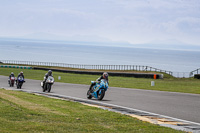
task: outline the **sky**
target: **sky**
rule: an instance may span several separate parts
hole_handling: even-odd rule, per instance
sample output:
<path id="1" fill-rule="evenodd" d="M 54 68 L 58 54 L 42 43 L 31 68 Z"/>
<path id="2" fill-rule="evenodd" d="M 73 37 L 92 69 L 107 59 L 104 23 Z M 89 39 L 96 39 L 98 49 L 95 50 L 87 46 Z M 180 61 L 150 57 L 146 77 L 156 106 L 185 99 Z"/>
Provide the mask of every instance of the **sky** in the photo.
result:
<path id="1" fill-rule="evenodd" d="M 0 37 L 15 37 L 32 38 L 30 37 L 49 39 L 61 39 L 92 41 L 102 41 L 125 42 L 137 44 L 156 42 L 178 42 L 196 45 L 200 45 L 200 0 L 0 0 Z"/>

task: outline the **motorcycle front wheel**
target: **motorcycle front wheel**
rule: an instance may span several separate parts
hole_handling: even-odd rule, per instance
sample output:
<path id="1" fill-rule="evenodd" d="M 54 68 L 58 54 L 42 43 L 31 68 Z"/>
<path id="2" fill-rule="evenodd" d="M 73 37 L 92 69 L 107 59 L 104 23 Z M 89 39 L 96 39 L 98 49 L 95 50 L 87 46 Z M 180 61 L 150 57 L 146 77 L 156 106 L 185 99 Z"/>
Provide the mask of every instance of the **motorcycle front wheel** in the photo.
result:
<path id="1" fill-rule="evenodd" d="M 44 86 L 41 88 L 43 88 L 43 92 L 45 92 L 47 87 L 47 85 L 45 83 Z"/>
<path id="2" fill-rule="evenodd" d="M 20 90 L 22 86 L 22 83 L 20 83 L 19 86 Z"/>
<path id="3" fill-rule="evenodd" d="M 19 89 L 19 83 L 16 83 L 17 89 Z"/>
<path id="4" fill-rule="evenodd" d="M 87 98 L 89 99 L 93 98 L 92 97 L 90 90 L 88 90 L 87 93 Z"/>
<path id="5" fill-rule="evenodd" d="M 98 91 L 98 100 L 102 100 L 103 99 L 105 94 L 105 90 L 103 89 L 102 89 L 100 94 Z"/>
<path id="6" fill-rule="evenodd" d="M 50 92 L 51 90 L 51 84 L 47 84 L 47 91 Z"/>

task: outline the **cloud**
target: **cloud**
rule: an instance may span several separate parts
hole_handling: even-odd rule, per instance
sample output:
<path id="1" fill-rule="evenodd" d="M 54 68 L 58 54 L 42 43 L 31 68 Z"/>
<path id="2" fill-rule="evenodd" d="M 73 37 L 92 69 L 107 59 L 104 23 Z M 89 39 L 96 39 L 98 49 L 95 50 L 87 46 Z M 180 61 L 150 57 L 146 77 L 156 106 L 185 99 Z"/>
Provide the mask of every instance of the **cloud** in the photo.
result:
<path id="1" fill-rule="evenodd" d="M 177 38 L 188 42 L 192 37 L 194 42 L 198 43 L 200 40 L 196 37 L 200 32 L 199 24 L 200 24 L 199 16 L 200 12 L 199 7 L 200 3 L 199 0 L 166 0 L 168 1 L 160 0 L 83 0 L 41 0 L 30 1 L 22 0 L 14 0 L 12 1 L 2 1 L 0 7 L 0 36 L 6 35 L 11 36 L 23 35 L 38 32 L 46 32 L 60 35 L 71 36 L 85 35 L 88 36 L 98 36 L 104 38 L 108 38 L 115 41 L 121 40 L 133 43 L 141 43 L 146 42 L 160 38 L 166 39 Z"/>

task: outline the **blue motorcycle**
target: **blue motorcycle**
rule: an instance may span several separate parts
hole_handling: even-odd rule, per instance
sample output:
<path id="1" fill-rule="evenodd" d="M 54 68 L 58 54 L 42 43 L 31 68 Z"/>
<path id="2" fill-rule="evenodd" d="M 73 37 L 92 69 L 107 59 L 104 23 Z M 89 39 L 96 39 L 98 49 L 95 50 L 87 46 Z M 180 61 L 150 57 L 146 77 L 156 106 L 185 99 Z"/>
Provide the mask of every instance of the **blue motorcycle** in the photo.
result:
<path id="1" fill-rule="evenodd" d="M 21 89 L 22 86 L 24 82 L 25 82 L 23 77 L 21 76 L 19 76 L 16 82 L 17 89 Z"/>
<path id="2" fill-rule="evenodd" d="M 106 92 L 108 88 L 108 84 L 107 80 L 103 79 L 102 78 L 100 82 L 92 81 L 90 82 L 93 84 L 91 88 L 87 91 L 87 98 L 90 99 L 93 97 L 99 100 L 102 100 L 104 98 L 105 92 Z"/>

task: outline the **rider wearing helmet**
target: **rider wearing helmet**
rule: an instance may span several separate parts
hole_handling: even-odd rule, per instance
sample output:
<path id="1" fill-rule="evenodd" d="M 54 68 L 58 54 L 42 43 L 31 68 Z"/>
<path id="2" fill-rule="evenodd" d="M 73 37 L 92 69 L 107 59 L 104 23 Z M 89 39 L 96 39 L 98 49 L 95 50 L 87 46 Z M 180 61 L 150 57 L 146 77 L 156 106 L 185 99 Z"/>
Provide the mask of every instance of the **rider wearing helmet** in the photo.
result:
<path id="1" fill-rule="evenodd" d="M 44 85 L 46 81 L 49 76 L 53 76 L 52 73 L 52 71 L 50 70 L 45 74 L 43 82 L 43 88 L 44 86 Z"/>
<path id="2" fill-rule="evenodd" d="M 15 77 L 13 72 L 11 72 L 11 74 L 9 76 L 8 82 L 10 85 L 10 81 L 11 77 Z"/>
<path id="3" fill-rule="evenodd" d="M 21 75 L 24 79 L 23 71 L 21 71 L 18 75 L 17 80 Z"/>
<path id="4" fill-rule="evenodd" d="M 106 79 L 108 82 L 108 74 L 109 73 L 105 72 L 97 79 L 97 81 L 101 81 L 101 79 Z"/>
<path id="5" fill-rule="evenodd" d="M 9 80 L 11 77 L 15 77 L 13 72 L 12 71 L 10 75 L 9 76 Z"/>
<path id="6" fill-rule="evenodd" d="M 108 74 L 109 73 L 105 72 L 96 80 L 97 81 L 91 84 L 90 89 L 91 90 L 93 85 L 97 84 L 95 83 L 98 82 L 100 82 L 102 78 L 103 79 L 107 80 L 108 84 L 109 84 L 108 79 Z"/>
<path id="7" fill-rule="evenodd" d="M 24 78 L 23 71 L 21 71 L 18 75 L 17 79 L 21 76 L 23 77 L 23 80 Z M 18 81 L 18 80 L 15 81 L 19 82 Z M 25 82 L 26 81 L 24 81 L 24 82 Z"/>
<path id="8" fill-rule="evenodd" d="M 52 73 L 51 69 L 50 71 L 49 69 L 48 73 L 45 74 L 45 82 L 48 77 L 49 76 L 53 76 Z"/>

